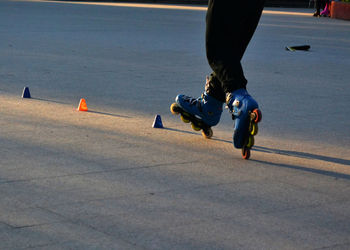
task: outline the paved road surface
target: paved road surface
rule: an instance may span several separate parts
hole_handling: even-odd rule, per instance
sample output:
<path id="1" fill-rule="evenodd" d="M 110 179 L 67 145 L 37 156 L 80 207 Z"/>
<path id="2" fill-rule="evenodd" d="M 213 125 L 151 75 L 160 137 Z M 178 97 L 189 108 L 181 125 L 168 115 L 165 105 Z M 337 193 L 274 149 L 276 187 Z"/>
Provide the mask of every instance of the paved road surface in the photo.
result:
<path id="1" fill-rule="evenodd" d="M 203 9 L 174 9 L 93 5 L 56 2 L 0 1 L 0 249 L 350 249 L 350 117 L 348 113 L 350 101 L 350 23 L 345 21 L 310 17 L 311 10 L 267 9 L 243 60 L 246 75 L 249 81 L 248 89 L 259 102 L 263 111 L 263 120 L 250 161 L 242 160 L 239 151 L 232 147 L 232 122 L 228 114 L 224 113 L 221 124 L 214 128 L 214 140 L 206 140 L 169 112 L 169 107 L 178 93 L 198 95 L 203 91 L 205 76 L 210 70 L 206 62 L 204 46 L 205 13 Z M 310 44 L 310 52 L 287 52 L 284 46 Z M 151 125 L 156 114 L 162 115 L 164 129 L 152 129 Z M 76 112 L 79 98 L 85 98 L 90 112 Z M 29 86 L 33 99 L 20 99 L 23 86 Z"/>

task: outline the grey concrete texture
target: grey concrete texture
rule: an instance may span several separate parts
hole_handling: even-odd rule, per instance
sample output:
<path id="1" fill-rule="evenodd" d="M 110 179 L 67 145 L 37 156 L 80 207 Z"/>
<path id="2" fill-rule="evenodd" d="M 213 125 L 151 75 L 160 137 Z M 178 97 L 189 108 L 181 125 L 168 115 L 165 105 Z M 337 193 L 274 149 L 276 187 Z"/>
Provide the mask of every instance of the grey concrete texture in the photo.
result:
<path id="1" fill-rule="evenodd" d="M 240 151 L 232 147 L 232 122 L 228 113 L 224 113 L 220 124 L 214 128 L 214 139 L 207 140 L 170 113 L 169 107 L 178 93 L 199 96 L 204 88 L 205 75 L 211 73 L 206 61 L 204 43 L 205 13 L 203 9 L 178 9 L 142 8 L 34 1 L 0 1 L 0 249 L 350 249 L 350 118 L 347 111 L 350 101 L 350 22 L 312 17 L 310 10 L 266 9 L 253 39 L 242 62 L 248 81 L 248 90 L 258 101 L 263 112 L 263 118 L 252 154 L 252 159 L 248 161 L 241 159 Z M 311 44 L 311 51 L 286 52 L 285 46 Z M 155 129 L 151 127 L 155 114 L 160 114 L 165 128 Z M 89 112 L 77 112 L 80 97 L 86 99 Z M 29 86 L 33 99 L 21 99 L 23 87 Z"/>

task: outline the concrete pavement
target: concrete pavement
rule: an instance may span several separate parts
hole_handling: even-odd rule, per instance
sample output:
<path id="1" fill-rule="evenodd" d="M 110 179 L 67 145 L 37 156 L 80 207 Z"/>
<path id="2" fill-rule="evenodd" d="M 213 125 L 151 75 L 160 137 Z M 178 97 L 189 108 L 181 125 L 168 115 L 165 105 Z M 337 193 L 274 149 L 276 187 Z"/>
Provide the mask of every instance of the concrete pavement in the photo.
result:
<path id="1" fill-rule="evenodd" d="M 207 140 L 170 114 L 169 107 L 177 93 L 199 95 L 204 87 L 205 75 L 211 72 L 206 62 L 204 48 L 205 10 L 141 8 L 45 2 L 0 1 L 0 16 L 0 242 L 0 249 L 281 249 L 348 249 L 350 245 L 350 119 L 347 113 L 350 97 L 348 81 L 350 77 L 350 22 L 306 16 L 309 10 L 288 10 L 301 15 L 289 15 L 285 9 L 267 9 L 243 60 L 249 90 L 261 104 L 264 115 L 251 160 L 245 162 L 231 144 L 232 122 L 228 114 L 224 114 L 220 125 L 214 128 L 214 139 Z M 310 44 L 310 52 L 287 52 L 284 46 Z M 161 114 L 165 129 L 152 129 L 151 125 L 156 114 Z M 90 112 L 84 113 L 75 111 L 81 97 L 86 99 Z M 33 99 L 20 99 L 23 86 L 29 86 Z"/>

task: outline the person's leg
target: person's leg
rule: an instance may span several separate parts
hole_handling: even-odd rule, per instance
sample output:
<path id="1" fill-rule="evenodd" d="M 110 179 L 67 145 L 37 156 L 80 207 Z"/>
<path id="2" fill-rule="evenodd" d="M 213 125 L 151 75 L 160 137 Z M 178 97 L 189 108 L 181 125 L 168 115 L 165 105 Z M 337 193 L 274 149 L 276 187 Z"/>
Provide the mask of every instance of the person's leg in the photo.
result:
<path id="1" fill-rule="evenodd" d="M 248 93 L 245 88 L 247 83 L 242 69 L 241 60 L 258 24 L 261 15 L 265 0 L 255 0 L 234 2 L 226 0 L 209 0 L 207 16 L 206 43 L 207 58 L 213 72 L 207 80 L 205 91 L 202 96 L 196 99 L 185 95 L 178 95 L 176 98 L 176 103 L 172 104 L 171 110 L 174 114 L 179 113 L 187 119 L 198 124 L 198 118 L 209 126 L 215 126 L 219 121 L 221 116 L 223 104 L 225 101 L 235 120 L 233 142 L 235 147 L 242 148 L 242 154 L 245 159 L 249 159 L 250 149 L 253 146 L 254 136 L 257 132 L 257 124 L 261 119 L 261 113 L 258 109 L 258 104 Z"/>
<path id="2" fill-rule="evenodd" d="M 320 14 L 320 15 L 324 17 L 328 17 L 330 15 L 330 11 L 329 8 L 330 10 L 330 5 L 329 0 L 325 0 L 325 6 L 323 10 Z"/>
<path id="3" fill-rule="evenodd" d="M 223 89 L 222 84 L 216 75 L 214 71 L 208 78 L 206 84 L 205 89 L 208 94 L 223 103 L 226 101 L 226 94 L 224 90 Z"/>
<path id="4" fill-rule="evenodd" d="M 314 16 L 319 16 L 320 14 L 321 4 L 321 0 L 315 0 L 315 6 L 316 12 L 315 10 Z"/>
<path id="5" fill-rule="evenodd" d="M 207 55 L 208 61 L 214 72 L 207 81 L 205 91 L 200 98 L 194 98 L 184 95 L 178 95 L 176 98 L 176 104 L 186 112 L 203 120 L 207 125 L 212 126 L 216 125 L 220 119 L 222 111 L 222 106 L 226 99 L 226 94 L 230 93 L 238 89 L 245 88 L 247 81 L 244 76 L 242 67 L 240 62 L 259 21 L 265 0 L 240 1 L 234 4 L 230 1 L 224 0 L 210 0 L 208 8 L 207 17 L 206 43 Z"/>
<path id="6" fill-rule="evenodd" d="M 214 75 L 217 80 L 211 87 L 219 93 L 222 88 L 221 95 L 222 97 L 222 92 L 229 93 L 241 88 L 245 88 L 247 83 L 241 64 L 241 60 L 246 49 L 253 35 L 259 21 L 265 0 L 242 1 L 238 1 L 233 5 L 230 1 L 224 0 L 210 0 L 208 6 L 206 34 L 206 47 L 207 57 L 209 64 L 214 71 Z"/>
<path id="7" fill-rule="evenodd" d="M 249 94 L 246 90 L 247 81 L 244 75 L 241 63 L 242 58 L 259 22 L 264 5 L 265 0 L 237 1 L 233 7 L 232 2 L 225 0 L 209 0 L 207 16 L 206 43 L 207 58 L 210 65 L 214 72 L 212 80 L 209 85 L 209 92 L 213 95 L 222 97 L 226 95 L 226 103 L 235 120 L 233 143 L 236 148 L 243 148 L 242 154 L 244 158 L 249 158 L 250 149 L 254 144 L 254 136 L 257 130 L 252 128 L 257 128 L 257 124 L 261 119 L 261 115 L 258 104 Z M 255 114 L 255 118 L 251 118 L 251 113 Z"/>
<path id="8" fill-rule="evenodd" d="M 325 0 L 317 0 L 316 3 L 316 12 L 320 13 L 321 9 L 323 10 L 325 8 L 326 2 Z"/>

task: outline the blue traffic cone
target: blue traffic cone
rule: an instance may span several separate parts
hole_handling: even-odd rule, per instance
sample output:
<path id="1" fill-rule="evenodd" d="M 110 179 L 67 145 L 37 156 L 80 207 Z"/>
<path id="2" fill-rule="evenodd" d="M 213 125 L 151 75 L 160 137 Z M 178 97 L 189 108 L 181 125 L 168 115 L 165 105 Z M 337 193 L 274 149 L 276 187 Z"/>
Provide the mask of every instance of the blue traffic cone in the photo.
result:
<path id="1" fill-rule="evenodd" d="M 28 87 L 26 87 L 23 89 L 22 98 L 31 98 L 31 95 Z"/>
<path id="2" fill-rule="evenodd" d="M 163 126 L 162 122 L 161 117 L 160 115 L 156 115 L 156 116 L 153 123 L 152 127 L 155 128 L 163 128 Z"/>

